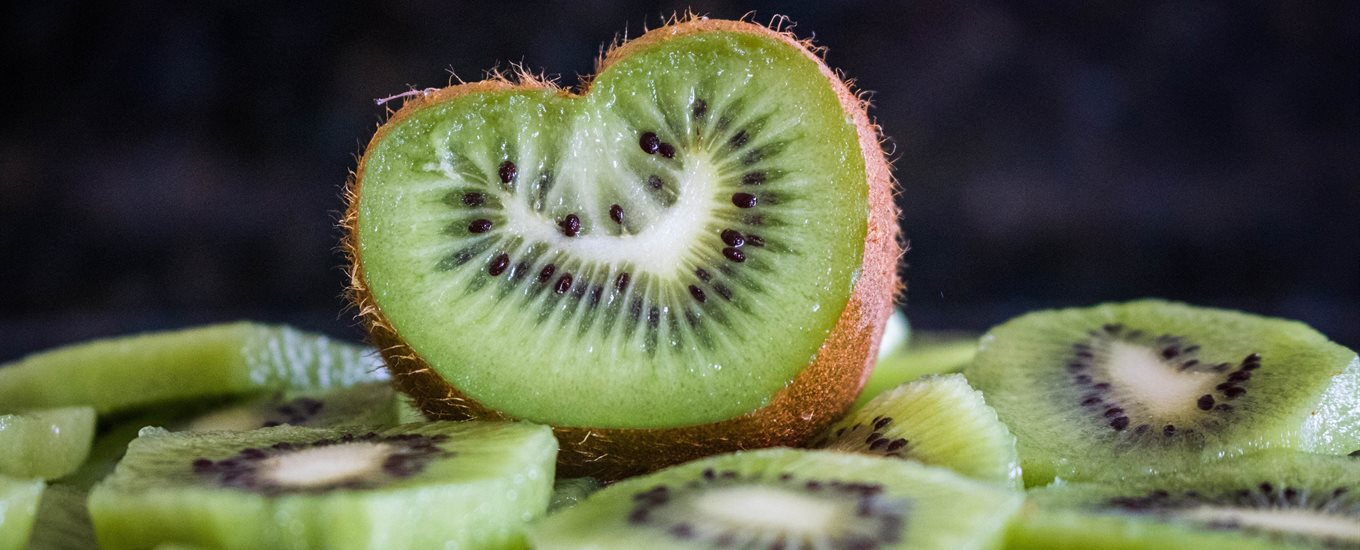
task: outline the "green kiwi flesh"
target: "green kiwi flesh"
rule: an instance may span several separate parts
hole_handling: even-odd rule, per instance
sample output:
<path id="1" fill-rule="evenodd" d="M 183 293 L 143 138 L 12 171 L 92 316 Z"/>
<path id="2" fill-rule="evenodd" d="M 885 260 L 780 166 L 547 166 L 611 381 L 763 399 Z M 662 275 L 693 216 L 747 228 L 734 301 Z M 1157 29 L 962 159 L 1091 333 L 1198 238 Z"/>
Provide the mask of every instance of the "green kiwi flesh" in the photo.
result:
<path id="1" fill-rule="evenodd" d="M 288 327 L 241 322 L 97 340 L 40 352 L 0 367 L 0 412 L 82 405 L 92 406 L 101 414 L 127 410 L 170 401 L 289 390 L 337 388 L 387 378 L 380 360 L 372 350 Z"/>
<path id="2" fill-rule="evenodd" d="M 190 431 L 246 431 L 266 427 L 285 425 L 316 427 L 360 426 L 384 427 L 398 424 L 397 396 L 395 391 L 388 382 L 371 382 L 334 390 L 289 392 L 280 395 L 228 406 L 202 414 L 176 425 L 172 429 Z"/>
<path id="3" fill-rule="evenodd" d="M 14 414 L 0 414 L 0 474 L 21 478 L 53 479 L 67 475 L 76 470 L 87 457 L 94 437 L 96 416 L 91 407 L 67 407 L 54 409 L 43 409 Z"/>
<path id="4" fill-rule="evenodd" d="M 882 355 L 874 366 L 854 406 L 858 408 L 885 391 L 927 375 L 960 372 L 970 363 L 976 352 L 978 338 L 976 334 L 956 332 L 918 332 L 910 335 L 909 340 L 895 351 Z"/>
<path id="5" fill-rule="evenodd" d="M 40 499 L 45 487 L 44 481 L 40 479 L 26 480 L 0 475 L 0 550 L 17 550 L 25 547 L 29 539 L 37 513 Z"/>
<path id="6" fill-rule="evenodd" d="M 1193 468 L 1201 462 L 1275 447 L 1327 454 L 1345 454 L 1360 445 L 1360 362 L 1353 351 L 1335 344 L 1301 323 L 1154 300 L 1030 313 L 989 331 L 966 375 L 1015 434 L 1027 485 L 1042 485 L 1054 479 L 1086 479 Z"/>
<path id="7" fill-rule="evenodd" d="M 388 125 L 367 151 L 358 175 L 357 253 L 368 292 L 401 339 L 441 377 L 477 403 L 508 416 L 572 428 L 663 428 L 719 422 L 759 409 L 811 362 L 845 308 L 863 261 L 869 209 L 867 174 L 856 127 L 817 61 L 786 41 L 750 32 L 711 31 L 677 35 L 634 49 L 598 73 L 582 96 L 531 86 L 464 94 L 427 105 Z"/>
<path id="8" fill-rule="evenodd" d="M 812 443 L 812 447 L 916 461 L 930 465 L 946 467 L 966 476 L 1017 489 L 1021 488 L 1021 475 L 1014 437 L 984 400 L 982 394 L 970 387 L 961 374 L 928 376 L 887 391 L 839 421 Z"/>
<path id="9" fill-rule="evenodd" d="M 160 543 L 178 543 L 225 549 L 291 548 L 522 548 L 525 524 L 546 512 L 551 492 L 557 446 L 549 428 L 527 424 L 478 422 L 436 422 L 408 425 L 368 432 L 283 426 L 244 432 L 181 433 L 148 428 L 132 443 L 113 475 L 96 486 L 88 501 L 100 548 L 150 548 Z"/>
<path id="10" fill-rule="evenodd" d="M 1282 451 L 1271 451 L 1205 465 L 1193 471 L 1129 479 L 1113 484 L 1078 483 L 1035 490 L 1012 531 L 1008 547 L 1018 549 L 1135 549 L 1148 548 L 1198 550 L 1213 548 L 1251 549 L 1294 548 L 1360 548 L 1360 462 L 1341 457 Z"/>
<path id="11" fill-rule="evenodd" d="M 919 548 L 966 549 L 999 547 L 1011 516 L 1020 509 L 1021 494 L 964 478 L 944 469 L 854 454 L 777 448 L 715 456 L 613 484 L 580 503 L 539 523 L 530 534 L 533 545 L 542 550 L 564 549 L 811 548 Z"/>

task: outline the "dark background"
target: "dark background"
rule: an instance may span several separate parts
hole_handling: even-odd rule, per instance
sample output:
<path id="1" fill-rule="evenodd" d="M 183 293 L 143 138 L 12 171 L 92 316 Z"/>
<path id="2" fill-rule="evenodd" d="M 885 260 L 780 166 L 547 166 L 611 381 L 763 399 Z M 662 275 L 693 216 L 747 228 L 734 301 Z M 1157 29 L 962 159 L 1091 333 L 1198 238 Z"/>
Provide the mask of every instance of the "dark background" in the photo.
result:
<path id="1" fill-rule="evenodd" d="M 907 310 L 915 327 L 982 329 L 1029 309 L 1157 296 L 1303 319 L 1347 346 L 1360 343 L 1360 2 L 1014 2 L 886 1 L 687 4 L 715 17 L 788 15 L 829 51 L 827 61 L 875 92 L 875 115 L 893 140 L 909 252 Z M 599 0 L 552 3 L 403 2 L 377 8 L 342 2 L 70 2 L 48 0 L 8 6 L 0 14 L 0 93 L 5 101 L 0 138 L 0 361 L 57 343 L 93 336 L 245 317 L 288 322 L 353 338 L 360 334 L 340 297 L 344 280 L 334 224 L 342 183 L 385 111 L 372 100 L 408 89 L 447 84 L 451 73 L 472 81 L 497 63 L 520 62 L 572 84 L 591 71 L 599 48 L 625 29 L 633 36 L 685 4 Z"/>

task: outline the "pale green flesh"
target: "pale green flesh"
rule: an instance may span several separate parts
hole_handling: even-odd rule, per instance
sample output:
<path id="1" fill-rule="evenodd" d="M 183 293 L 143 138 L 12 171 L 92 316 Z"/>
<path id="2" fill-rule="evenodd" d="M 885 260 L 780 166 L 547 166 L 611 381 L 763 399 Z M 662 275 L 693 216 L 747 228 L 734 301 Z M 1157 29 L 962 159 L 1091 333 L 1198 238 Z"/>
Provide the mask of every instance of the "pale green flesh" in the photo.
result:
<path id="1" fill-rule="evenodd" d="M 545 519 L 529 535 L 536 549 L 672 549 L 724 547 L 718 540 L 727 537 L 731 548 L 771 548 L 783 537 L 786 548 L 845 548 L 849 547 L 966 549 L 998 548 L 1011 517 L 1019 510 L 1021 494 L 961 477 L 943 469 L 846 453 L 784 449 L 769 449 L 711 457 L 611 485 L 576 506 Z M 670 498 L 648 509 L 645 521 L 631 521 L 650 492 L 662 486 Z M 839 488 L 853 485 L 877 492 L 873 498 L 860 500 L 856 492 Z M 692 535 L 684 539 L 671 534 L 681 523 L 690 526 Z M 875 512 L 867 516 L 858 513 L 862 506 Z M 884 520 L 890 514 L 900 521 Z"/>
<path id="2" fill-rule="evenodd" d="M 247 448 L 267 449 L 281 441 L 303 446 L 319 440 L 339 438 L 347 431 L 283 427 L 236 433 L 189 434 L 147 429 L 132 444 L 114 474 L 95 488 L 88 501 L 100 548 L 148 548 L 166 542 L 227 549 L 284 548 L 521 548 L 526 524 L 546 511 L 551 494 L 557 446 L 549 428 L 525 424 L 443 422 L 406 425 L 376 432 L 380 437 L 402 434 L 449 437 L 437 446 L 452 456 L 436 457 L 408 478 L 390 478 L 379 465 L 365 475 L 386 480 L 371 488 L 347 489 L 322 486 L 266 496 L 247 489 L 222 487 L 215 478 L 194 473 L 191 463 L 197 458 L 222 461 Z M 366 453 L 364 445 L 337 443 L 320 448 L 345 453 Z M 328 472 L 344 461 L 328 454 L 329 459 L 312 458 L 315 467 Z"/>
<path id="3" fill-rule="evenodd" d="M 1014 437 L 976 390 L 970 387 L 961 374 L 925 377 L 884 392 L 836 423 L 813 443 L 814 447 L 908 460 L 951 469 L 964 475 L 1017 489 L 1021 486 L 1021 475 Z"/>
<path id="4" fill-rule="evenodd" d="M 1030 492 L 1031 501 L 1012 531 L 1009 547 L 1019 549 L 1109 548 L 1114 549 L 1158 548 L 1196 550 L 1210 548 L 1354 548 L 1360 545 L 1360 460 L 1278 451 L 1218 462 L 1190 472 L 1136 478 L 1113 484 L 1075 484 L 1045 488 Z M 1166 496 L 1153 496 L 1156 491 L 1164 491 Z M 1268 484 L 1269 493 L 1262 490 L 1262 484 Z"/>
<path id="5" fill-rule="evenodd" d="M 95 411 L 88 407 L 73 407 L 57 409 L 43 409 L 20 414 L 0 414 L 0 474 L 23 478 L 53 479 L 69 474 L 77 469 L 89 453 L 95 430 Z"/>
<path id="6" fill-rule="evenodd" d="M 815 62 L 792 47 L 760 36 L 708 33 L 677 38 L 641 51 L 601 73 L 584 97 L 570 98 L 543 91 L 500 92 L 460 97 L 424 109 L 393 126 L 368 152 L 361 177 L 358 228 L 363 275 L 382 313 L 402 337 L 434 370 L 476 401 L 512 416 L 559 425 L 598 427 L 663 427 L 720 421 L 759 408 L 810 362 L 844 308 L 862 260 L 868 208 L 865 169 L 855 127 Z M 722 229 L 760 235 L 766 246 L 745 245 L 743 263 L 723 257 Z M 677 148 L 674 160 L 643 152 L 638 142 L 645 130 Z M 567 238 L 556 224 L 572 213 L 581 219 L 581 235 Z M 738 191 L 757 195 L 757 206 L 740 210 L 731 201 Z M 502 186 L 499 169 L 507 159 L 518 168 L 512 184 Z M 462 203 L 465 192 L 484 193 L 486 203 L 476 208 Z M 492 230 L 472 234 L 467 226 L 477 218 L 493 221 Z M 508 257 L 507 271 L 493 276 L 491 265 L 501 253 Z M 624 207 L 624 225 L 610 219 L 611 204 Z M 574 281 L 559 295 L 555 285 L 568 272 Z M 744 129 L 749 139 L 735 148 L 730 140 Z M 542 283 L 537 275 L 551 262 L 555 272 Z M 742 182 L 757 171 L 766 177 L 759 185 Z M 707 104 L 704 117 L 693 115 L 699 98 Z M 660 191 L 648 184 L 652 174 L 664 181 Z M 687 289 L 692 284 L 706 295 L 701 302 Z M 621 290 L 616 282 L 625 271 L 631 279 Z"/>
<path id="7" fill-rule="evenodd" d="M 16 550 L 25 548 L 33 527 L 39 504 L 45 485 L 42 480 L 26 480 L 0 475 L 0 550 Z"/>
<path id="8" fill-rule="evenodd" d="M 1015 433 L 1026 483 L 1039 486 L 1057 477 L 1065 479 L 1105 478 L 1194 467 L 1201 462 L 1263 449 L 1286 448 L 1328 454 L 1345 454 L 1360 445 L 1360 362 L 1352 352 L 1300 323 L 1152 300 L 1032 313 L 1001 325 L 984 336 L 976 358 L 965 374 Z M 1243 367 L 1249 354 L 1259 354 L 1259 365 L 1239 387 L 1247 390 L 1236 397 L 1219 387 Z M 1097 358 L 1084 369 L 1070 370 L 1079 343 L 1093 343 Z M 1163 334 L 1178 336 L 1180 351 L 1167 360 L 1160 355 L 1166 346 L 1149 344 Z M 1118 326 L 1119 337 L 1109 337 L 1104 325 Z M 1110 383 L 1110 391 L 1094 392 L 1094 383 Z M 1210 409 L 1199 408 L 1203 395 L 1211 396 Z M 1121 415 L 1129 420 L 1120 430 L 1113 423 Z M 1082 405 L 1092 394 L 1102 399 L 1099 403 Z M 1081 373 L 1093 377 L 1084 384 L 1075 379 Z M 1131 330 L 1145 333 L 1131 339 Z"/>
<path id="9" fill-rule="evenodd" d="M 386 373 L 375 351 L 288 327 L 241 322 L 96 340 L 37 353 L 0 367 L 0 412 L 78 405 L 92 406 L 101 414 L 138 408 L 170 401 L 273 391 L 346 387 L 360 382 L 386 379 Z"/>

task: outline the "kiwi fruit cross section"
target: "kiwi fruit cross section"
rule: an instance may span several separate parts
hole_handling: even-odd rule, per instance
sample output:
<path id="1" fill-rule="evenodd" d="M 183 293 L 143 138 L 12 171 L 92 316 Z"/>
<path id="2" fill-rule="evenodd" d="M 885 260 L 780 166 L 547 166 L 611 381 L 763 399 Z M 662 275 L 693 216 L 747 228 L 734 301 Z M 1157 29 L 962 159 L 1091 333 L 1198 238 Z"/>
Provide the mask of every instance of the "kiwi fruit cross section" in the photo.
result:
<path id="1" fill-rule="evenodd" d="M 693 20 L 655 30 L 610 52 L 580 95 L 528 77 L 457 85 L 411 100 L 379 129 L 360 162 L 344 223 L 354 271 L 353 296 L 401 386 L 429 414 L 439 418 L 502 417 L 591 430 L 600 442 L 627 439 L 597 430 L 650 430 L 714 424 L 759 411 L 796 389 L 818 387 L 777 413 L 803 427 L 761 425 L 750 435 L 730 431 L 710 440 L 750 445 L 801 442 L 851 402 L 875 351 L 895 291 L 896 227 L 886 163 L 862 104 L 805 44 L 761 26 L 741 22 Z M 587 459 L 616 455 L 623 442 Z"/>
<path id="2" fill-rule="evenodd" d="M 966 375 L 1015 433 L 1026 484 L 1039 486 L 1055 478 L 1084 479 L 1191 468 L 1202 462 L 1264 449 L 1289 448 L 1326 454 L 1346 454 L 1360 444 L 1360 393 L 1360 362 L 1354 353 L 1300 323 L 1157 300 L 1031 313 L 989 331 Z"/>

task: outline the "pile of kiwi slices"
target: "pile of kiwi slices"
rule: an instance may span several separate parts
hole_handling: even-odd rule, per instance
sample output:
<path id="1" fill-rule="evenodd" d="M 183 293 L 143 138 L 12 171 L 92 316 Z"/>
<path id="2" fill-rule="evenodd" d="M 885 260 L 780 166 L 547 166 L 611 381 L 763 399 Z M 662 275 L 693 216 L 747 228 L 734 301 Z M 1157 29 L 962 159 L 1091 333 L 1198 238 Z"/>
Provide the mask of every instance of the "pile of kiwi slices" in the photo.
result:
<path id="1" fill-rule="evenodd" d="M 785 32 L 745 22 L 691 18 L 672 22 L 609 51 L 595 76 L 573 91 L 525 74 L 417 93 L 376 132 L 348 189 L 344 245 L 351 262 L 351 294 L 374 348 L 285 327 L 241 322 L 78 343 L 0 365 L 0 549 L 504 548 L 981 549 L 1014 548 L 1360 548 L 1360 358 L 1301 323 L 1154 300 L 1030 313 L 978 335 L 910 330 L 894 304 L 899 247 L 891 176 L 865 105 L 808 44 Z"/>

